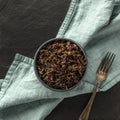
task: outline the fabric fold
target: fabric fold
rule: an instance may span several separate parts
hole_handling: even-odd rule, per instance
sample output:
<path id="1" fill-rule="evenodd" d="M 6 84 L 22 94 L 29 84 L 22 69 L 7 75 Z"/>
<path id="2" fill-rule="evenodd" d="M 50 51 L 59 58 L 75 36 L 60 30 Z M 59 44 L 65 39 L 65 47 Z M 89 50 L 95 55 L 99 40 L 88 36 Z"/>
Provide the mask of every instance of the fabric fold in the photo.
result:
<path id="1" fill-rule="evenodd" d="M 63 29 L 67 29 L 65 33 L 60 35 L 59 33 L 57 36 L 58 37 L 62 37 L 69 38 L 73 39 L 79 43 L 84 47 L 88 42 L 89 41 L 91 40 L 92 36 L 102 28 L 105 26 L 107 26 L 109 24 L 110 18 L 112 14 L 113 10 L 115 3 L 114 5 L 114 0 L 100 0 L 102 1 L 94 0 L 85 0 L 83 1 L 80 0 L 75 2 L 78 2 L 78 6 L 76 9 L 75 5 L 73 6 L 75 10 L 74 16 L 72 15 L 68 18 L 73 20 L 68 20 L 67 23 L 70 22 L 69 24 L 70 25 Z M 62 29 L 59 30 L 63 31 Z M 63 24 L 65 27 L 64 23 Z M 69 13 L 67 14 L 69 15 Z M 66 22 L 65 20 L 64 22 Z"/>

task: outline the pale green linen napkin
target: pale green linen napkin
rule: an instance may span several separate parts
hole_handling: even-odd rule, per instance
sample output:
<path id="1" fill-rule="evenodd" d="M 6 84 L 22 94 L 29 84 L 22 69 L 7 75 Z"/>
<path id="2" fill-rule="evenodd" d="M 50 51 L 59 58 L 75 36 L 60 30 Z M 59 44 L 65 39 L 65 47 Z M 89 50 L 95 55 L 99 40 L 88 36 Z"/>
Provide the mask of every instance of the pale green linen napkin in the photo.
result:
<path id="1" fill-rule="evenodd" d="M 33 66 L 33 59 L 24 56 L 19 54 L 16 54 L 15 58 L 11 66 L 6 75 L 5 79 L 0 81 L 0 120 L 43 120 L 65 97 L 69 97 L 81 94 L 88 93 L 92 91 L 96 82 L 96 78 L 95 74 L 98 66 L 101 60 L 105 53 L 109 50 L 117 54 L 117 56 L 107 79 L 102 85 L 99 90 L 104 92 L 120 81 L 120 66 L 119 62 L 120 56 L 120 27 L 119 22 L 120 24 L 120 9 L 119 2 L 112 0 L 72 0 L 68 11 L 64 21 L 59 30 L 57 37 L 63 37 L 72 39 L 80 43 L 84 48 L 86 52 L 88 59 L 88 66 L 86 74 L 80 85 L 74 89 L 70 91 L 66 92 L 55 92 L 48 89 L 43 86 L 37 79 L 34 73 Z"/>

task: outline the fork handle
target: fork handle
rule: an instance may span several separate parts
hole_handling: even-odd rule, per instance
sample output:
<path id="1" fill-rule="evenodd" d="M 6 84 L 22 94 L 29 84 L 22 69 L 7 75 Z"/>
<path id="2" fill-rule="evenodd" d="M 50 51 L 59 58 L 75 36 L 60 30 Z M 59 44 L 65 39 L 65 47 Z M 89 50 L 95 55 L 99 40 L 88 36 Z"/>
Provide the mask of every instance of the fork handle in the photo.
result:
<path id="1" fill-rule="evenodd" d="M 98 89 L 100 85 L 100 81 L 99 83 L 97 82 L 96 86 L 89 101 L 88 103 L 79 117 L 79 120 L 88 120 L 89 115 L 91 110 L 94 99 L 96 95 Z"/>

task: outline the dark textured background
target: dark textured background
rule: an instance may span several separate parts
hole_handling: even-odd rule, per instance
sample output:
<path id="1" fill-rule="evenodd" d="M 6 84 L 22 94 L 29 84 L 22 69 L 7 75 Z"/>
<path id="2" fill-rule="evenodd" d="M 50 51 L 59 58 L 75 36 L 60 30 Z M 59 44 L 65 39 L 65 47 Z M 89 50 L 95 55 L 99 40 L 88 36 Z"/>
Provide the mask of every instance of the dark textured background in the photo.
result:
<path id="1" fill-rule="evenodd" d="M 0 78 L 4 78 L 5 75 L 16 53 L 20 53 L 29 57 L 33 58 L 35 52 L 40 45 L 47 40 L 52 38 L 56 36 L 58 30 L 66 14 L 67 10 L 69 6 L 70 0 L 0 0 Z M 119 83 L 108 91 L 103 93 L 98 93 L 94 103 L 93 108 L 90 115 L 90 120 L 120 120 L 120 83 Z M 57 106 L 53 111 L 46 119 L 47 120 L 78 120 L 78 116 L 82 111 L 88 100 L 90 96 L 90 94 L 84 94 L 86 95 L 82 95 L 66 99 Z"/>

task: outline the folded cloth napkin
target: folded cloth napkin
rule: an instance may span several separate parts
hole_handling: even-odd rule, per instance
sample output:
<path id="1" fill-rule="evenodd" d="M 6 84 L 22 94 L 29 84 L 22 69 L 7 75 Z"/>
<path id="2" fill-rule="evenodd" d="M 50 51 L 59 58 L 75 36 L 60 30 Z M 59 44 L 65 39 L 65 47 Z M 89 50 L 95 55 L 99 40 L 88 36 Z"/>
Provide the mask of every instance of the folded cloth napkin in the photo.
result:
<path id="1" fill-rule="evenodd" d="M 5 79 L 0 81 L 0 120 L 43 120 L 64 98 L 91 92 L 96 84 L 96 71 L 99 64 L 104 55 L 109 50 L 117 54 L 117 56 L 106 81 L 105 80 L 99 90 L 100 91 L 105 91 L 107 90 L 120 81 L 119 74 L 120 76 L 120 66 L 119 62 L 120 54 L 120 46 L 119 48 L 120 42 L 120 10 L 119 1 L 109 0 L 72 0 L 69 9 L 56 37 L 63 37 L 72 39 L 80 43 L 85 50 L 88 58 L 88 66 L 86 74 L 84 78 L 79 86 L 70 91 L 64 92 L 58 92 L 52 91 L 44 87 L 37 79 L 34 73 L 33 66 L 33 59 L 24 56 L 17 53 L 13 62 L 6 75 Z"/>

